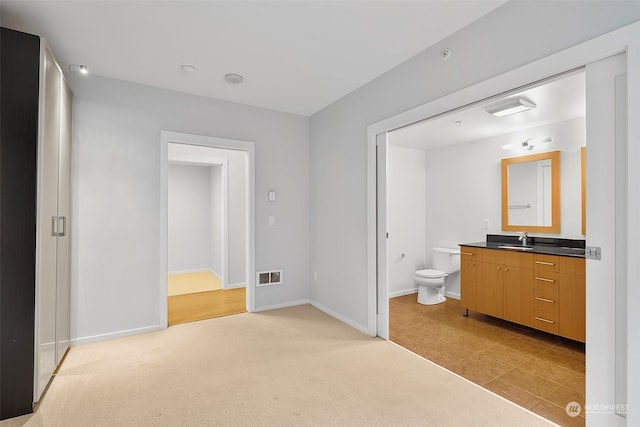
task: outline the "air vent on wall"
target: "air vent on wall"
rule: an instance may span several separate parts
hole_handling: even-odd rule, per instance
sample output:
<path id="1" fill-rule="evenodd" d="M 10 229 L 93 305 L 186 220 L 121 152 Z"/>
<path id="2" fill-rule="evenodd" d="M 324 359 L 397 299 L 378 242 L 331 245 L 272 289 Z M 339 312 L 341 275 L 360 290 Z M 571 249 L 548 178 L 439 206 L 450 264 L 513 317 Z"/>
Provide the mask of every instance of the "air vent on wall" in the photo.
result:
<path id="1" fill-rule="evenodd" d="M 268 271 L 257 272 L 257 277 L 256 286 L 260 287 L 261 286 L 266 286 L 273 285 L 282 284 L 283 280 L 283 270 L 274 270 Z"/>

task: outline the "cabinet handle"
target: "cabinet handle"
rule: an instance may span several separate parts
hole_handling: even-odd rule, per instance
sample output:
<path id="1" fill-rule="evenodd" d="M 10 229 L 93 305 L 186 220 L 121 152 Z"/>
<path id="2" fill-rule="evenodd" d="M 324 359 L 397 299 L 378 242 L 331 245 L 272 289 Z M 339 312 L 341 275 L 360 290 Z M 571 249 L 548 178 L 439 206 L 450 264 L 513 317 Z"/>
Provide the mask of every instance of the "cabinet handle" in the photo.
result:
<path id="1" fill-rule="evenodd" d="M 535 300 L 551 303 L 555 303 L 555 301 L 553 300 L 548 299 L 539 297 L 535 297 Z"/>
<path id="2" fill-rule="evenodd" d="M 550 266 L 554 266 L 555 264 L 555 263 L 540 261 L 535 261 L 536 264 L 538 264 Z"/>
<path id="3" fill-rule="evenodd" d="M 461 252 L 462 255 L 472 256 L 475 254 L 473 253 Z"/>
<path id="4" fill-rule="evenodd" d="M 556 322 L 542 318 L 536 316 L 535 319 L 541 321 L 552 324 L 553 324 Z"/>
<path id="5" fill-rule="evenodd" d="M 57 235 L 62 237 L 66 235 L 66 217 L 64 216 L 60 216 L 62 217 L 58 217 L 61 222 L 61 230 L 63 230 L 58 233 L 59 234 Z"/>
<path id="6" fill-rule="evenodd" d="M 475 263 L 474 263 L 469 264 L 473 267 L 474 265 L 475 267 Z"/>
<path id="7" fill-rule="evenodd" d="M 535 277 L 536 280 L 544 281 L 549 282 L 555 282 L 555 280 L 554 279 L 550 279 L 539 277 Z"/>
<path id="8" fill-rule="evenodd" d="M 508 268 L 505 267 L 504 269 L 505 273 L 507 271 L 509 271 Z"/>
<path id="9" fill-rule="evenodd" d="M 57 232 L 58 217 L 56 216 L 52 216 L 51 219 L 51 236 L 55 237 L 59 235 L 58 230 Z"/>
<path id="10" fill-rule="evenodd" d="M 497 270 L 500 270 L 501 268 L 502 267 L 497 267 Z"/>

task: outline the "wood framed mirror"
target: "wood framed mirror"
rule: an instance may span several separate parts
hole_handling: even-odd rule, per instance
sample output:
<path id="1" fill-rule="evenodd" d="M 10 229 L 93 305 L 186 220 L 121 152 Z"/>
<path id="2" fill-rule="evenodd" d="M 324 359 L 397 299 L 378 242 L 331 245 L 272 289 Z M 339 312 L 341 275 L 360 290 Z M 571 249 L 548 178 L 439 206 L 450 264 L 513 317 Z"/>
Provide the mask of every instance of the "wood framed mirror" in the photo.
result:
<path id="1" fill-rule="evenodd" d="M 521 231 L 560 234 L 560 206 L 561 202 L 560 187 L 560 151 L 549 152 L 502 159 L 502 231 Z"/>

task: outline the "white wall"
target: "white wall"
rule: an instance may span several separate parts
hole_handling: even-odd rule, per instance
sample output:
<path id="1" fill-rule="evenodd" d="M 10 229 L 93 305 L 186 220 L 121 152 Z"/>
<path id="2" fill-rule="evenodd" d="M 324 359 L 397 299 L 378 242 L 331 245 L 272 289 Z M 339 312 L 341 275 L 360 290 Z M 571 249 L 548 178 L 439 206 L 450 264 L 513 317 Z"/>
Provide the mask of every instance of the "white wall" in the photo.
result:
<path id="1" fill-rule="evenodd" d="M 222 174 L 222 165 L 213 165 L 209 168 L 210 172 L 211 198 L 211 238 L 210 242 L 211 246 L 211 259 L 210 263 L 212 272 L 222 281 L 223 244 L 223 218 L 222 211 L 223 207 Z"/>
<path id="2" fill-rule="evenodd" d="M 640 19 L 640 2 L 566 2 L 560 1 L 538 2 L 519 1 L 506 4 L 369 83 L 312 116 L 310 123 L 311 155 L 311 270 L 318 272 L 318 280 L 312 283 L 311 296 L 319 304 L 365 330 L 368 326 L 367 297 L 367 138 L 366 129 L 368 125 L 500 74 Z M 470 232 L 451 238 L 450 243 L 455 245 L 462 239 L 481 240 L 484 233 L 476 222 Z M 449 60 L 441 61 L 439 52 L 446 48 L 451 49 Z M 475 217 L 482 218 L 491 213 L 478 211 Z M 536 31 L 521 31 L 532 27 Z"/>
<path id="3" fill-rule="evenodd" d="M 246 153 L 232 150 L 218 150 L 227 152 L 224 154 L 228 160 L 228 185 L 229 191 L 228 222 L 228 285 L 233 286 L 243 285 L 245 282 L 246 254 L 246 229 L 244 220 L 247 207 L 245 202 L 247 190 L 246 185 L 246 174 L 247 168 Z M 264 192 L 257 196 L 264 198 Z"/>
<path id="4" fill-rule="evenodd" d="M 212 230 L 211 217 L 211 208 L 212 194 L 210 172 L 209 167 L 204 166 L 169 164 L 168 169 L 168 269 L 170 273 L 210 270 Z"/>
<path id="5" fill-rule="evenodd" d="M 284 285 L 256 288 L 255 302 L 257 309 L 307 300 L 309 293 L 309 163 L 308 118 L 219 101 L 91 75 L 85 77 L 68 75 L 74 94 L 73 201 L 74 205 L 72 273 L 72 340 L 77 343 L 159 328 L 160 317 L 160 269 L 159 237 L 160 219 L 160 131 L 164 130 L 250 141 L 254 141 L 256 150 L 255 180 L 256 196 L 256 270 L 283 269 L 287 279 Z M 279 191 L 277 207 L 267 201 L 267 192 L 273 188 Z M 269 228 L 266 217 L 276 211 L 277 225 Z"/>
<path id="6" fill-rule="evenodd" d="M 426 151 L 396 146 L 389 146 L 387 153 L 387 220 L 389 236 L 387 241 L 388 247 L 388 261 L 389 293 L 390 297 L 398 296 L 413 292 L 417 289 L 414 282 L 413 277 L 416 270 L 426 268 L 426 195 L 427 191 L 426 180 Z M 404 253 L 405 257 L 400 256 Z"/>

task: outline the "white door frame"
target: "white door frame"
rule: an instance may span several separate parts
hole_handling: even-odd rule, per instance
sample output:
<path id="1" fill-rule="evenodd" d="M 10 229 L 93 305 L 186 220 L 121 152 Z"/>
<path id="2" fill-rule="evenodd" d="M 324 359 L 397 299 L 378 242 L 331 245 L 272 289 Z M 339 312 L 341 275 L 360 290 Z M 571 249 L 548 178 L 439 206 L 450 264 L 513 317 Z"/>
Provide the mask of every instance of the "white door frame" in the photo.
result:
<path id="1" fill-rule="evenodd" d="M 250 312 L 255 311 L 255 147 L 253 142 L 167 131 L 161 131 L 160 146 L 160 227 L 159 231 L 160 241 L 159 304 L 159 323 L 162 328 L 168 327 L 167 299 L 168 295 L 167 281 L 168 265 L 168 146 L 169 142 L 216 148 L 243 151 L 247 154 L 246 220 L 246 266 L 245 270 L 246 282 L 246 309 Z"/>
<path id="2" fill-rule="evenodd" d="M 376 312 L 385 308 L 383 304 L 376 304 L 377 294 L 388 296 L 388 281 L 386 277 L 377 277 L 378 233 L 387 230 L 378 230 L 377 205 L 378 190 L 385 194 L 384 182 L 377 183 L 376 141 L 379 135 L 393 130 L 452 110 L 577 68 L 623 52 L 627 54 L 628 108 L 628 157 L 627 218 L 640 218 L 640 168 L 635 166 L 640 163 L 640 114 L 640 35 L 640 21 L 632 24 L 474 85 L 368 126 L 367 210 L 368 214 L 367 228 L 368 286 L 368 331 L 371 336 L 379 335 L 388 340 L 388 328 L 378 329 L 378 316 L 388 319 L 388 312 Z M 640 322 L 640 285 L 640 262 L 626 262 L 626 272 L 629 285 L 627 298 L 628 310 L 628 361 L 640 360 L 640 334 L 637 327 Z M 628 396 L 629 410 L 627 425 L 640 425 L 640 397 L 640 365 L 628 363 Z M 628 254 L 640 254 L 640 222 L 630 220 L 627 225 Z M 587 339 L 594 347 L 607 342 L 606 331 L 587 330 Z M 601 289 L 601 285 L 587 281 L 587 294 L 596 295 Z M 600 312 L 590 312 L 587 316 L 600 318 Z M 598 369 L 598 366 L 588 366 L 588 369 Z M 386 239 L 381 239 L 381 244 L 386 245 Z M 590 242 L 591 245 L 598 246 L 598 242 Z M 587 400 L 591 390 L 587 390 Z M 593 402 L 605 404 L 610 402 Z"/>

